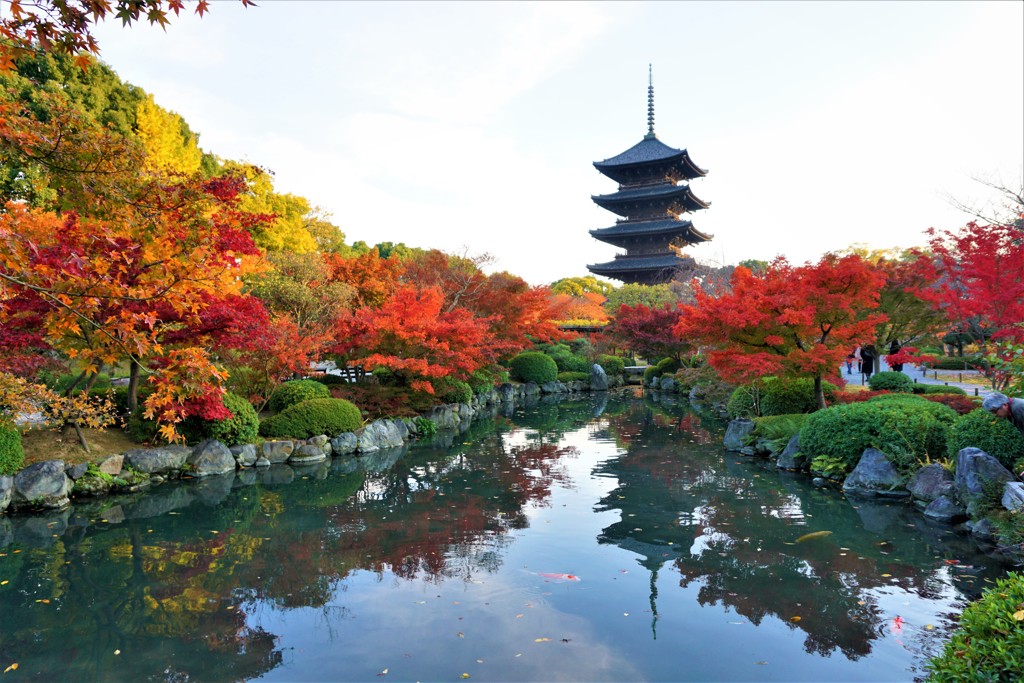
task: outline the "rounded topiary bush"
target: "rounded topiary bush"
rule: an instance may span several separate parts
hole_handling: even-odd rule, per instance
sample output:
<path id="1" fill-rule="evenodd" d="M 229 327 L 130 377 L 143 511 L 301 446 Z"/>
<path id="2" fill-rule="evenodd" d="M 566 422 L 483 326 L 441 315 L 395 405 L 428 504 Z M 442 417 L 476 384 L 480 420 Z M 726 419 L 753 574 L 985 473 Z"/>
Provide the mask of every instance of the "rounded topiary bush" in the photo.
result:
<path id="1" fill-rule="evenodd" d="M 657 377 L 660 377 L 660 373 L 658 369 L 657 364 L 653 364 L 647 366 L 644 371 L 643 376 L 644 384 L 649 384 L 651 380 Z"/>
<path id="2" fill-rule="evenodd" d="M 1013 472 L 1019 472 L 1018 465 L 1024 457 L 1024 436 L 1007 419 L 998 417 L 983 409 L 979 408 L 956 419 L 950 429 L 948 440 L 948 454 L 954 458 L 962 448 L 975 447 L 994 457 Z"/>
<path id="3" fill-rule="evenodd" d="M 312 399 L 325 398 L 331 398 L 330 390 L 326 385 L 314 380 L 301 379 L 285 382 L 276 389 L 270 398 L 268 405 L 271 410 L 279 412 L 290 406 Z"/>
<path id="4" fill-rule="evenodd" d="M 901 372 L 891 371 L 884 371 L 873 374 L 869 377 L 868 382 L 870 389 L 875 391 L 882 390 L 886 390 L 896 392 L 908 393 L 912 391 L 913 381 L 905 374 Z"/>
<path id="5" fill-rule="evenodd" d="M 912 384 L 912 393 L 917 394 L 946 394 L 967 395 L 966 391 L 959 387 L 942 385 Z"/>
<path id="6" fill-rule="evenodd" d="M 658 376 L 668 374 L 672 374 L 679 370 L 681 366 L 680 362 L 675 358 L 670 357 L 660 360 L 657 364 L 658 372 Z"/>
<path id="7" fill-rule="evenodd" d="M 513 358 L 510 364 L 510 374 L 512 378 L 522 382 L 531 382 L 539 384 L 555 381 L 559 370 L 554 360 L 544 353 L 533 351 L 524 352 Z"/>
<path id="8" fill-rule="evenodd" d="M 17 428 L 13 425 L 0 421 L 0 475 L 8 475 L 13 474 L 20 470 L 24 461 L 24 453 L 22 443 L 21 434 Z"/>
<path id="9" fill-rule="evenodd" d="M 620 357 L 609 355 L 600 355 L 596 361 L 604 370 L 607 376 L 611 377 L 625 374 L 625 361 Z"/>
<path id="10" fill-rule="evenodd" d="M 431 381 L 437 399 L 444 403 L 468 403 L 473 397 L 474 392 L 469 383 L 452 377 L 444 377 L 440 378 L 436 378 Z"/>
<path id="11" fill-rule="evenodd" d="M 229 446 L 253 443 L 258 438 L 259 420 L 255 410 L 248 400 L 236 394 L 228 392 L 223 395 L 222 403 L 232 416 L 221 420 L 215 419 L 209 420 L 196 417 L 189 417 L 180 424 L 178 429 L 188 443 L 195 443 L 208 439 L 215 439 Z"/>
<path id="12" fill-rule="evenodd" d="M 1024 608 L 1024 575 L 1011 573 L 1004 579 L 998 580 L 994 586 L 985 591 L 980 600 L 968 605 L 963 612 L 958 627 L 940 655 L 929 663 L 929 680 L 938 683 L 949 681 L 1019 681 L 1024 667 L 1024 626 L 1020 617 Z"/>
<path id="13" fill-rule="evenodd" d="M 260 422 L 259 435 L 269 438 L 308 438 L 320 435 L 334 436 L 341 433 L 355 431 L 363 424 L 359 409 L 352 403 L 344 399 L 324 398 L 316 398 L 290 406 L 277 414 Z"/>
<path id="14" fill-rule="evenodd" d="M 575 381 L 589 381 L 590 374 L 585 372 L 577 372 L 568 371 L 564 372 L 559 372 L 557 376 L 557 381 L 565 383 Z"/>
<path id="15" fill-rule="evenodd" d="M 839 405 L 811 414 L 800 431 L 800 449 L 809 459 L 824 456 L 842 462 L 848 472 L 854 468 L 866 448 L 872 447 L 882 451 L 902 474 L 909 475 L 921 461 L 941 458 L 945 453 L 947 433 L 957 414 L 948 407 L 911 396 L 885 395 L 867 402 Z"/>
<path id="16" fill-rule="evenodd" d="M 727 412 L 732 418 L 762 416 L 785 415 L 800 413 L 811 413 L 818 410 L 818 405 L 815 399 L 813 378 L 788 378 L 766 377 L 749 384 L 738 387 L 734 390 L 727 404 Z M 838 387 L 831 383 L 823 381 L 822 387 L 826 403 L 833 403 Z"/>

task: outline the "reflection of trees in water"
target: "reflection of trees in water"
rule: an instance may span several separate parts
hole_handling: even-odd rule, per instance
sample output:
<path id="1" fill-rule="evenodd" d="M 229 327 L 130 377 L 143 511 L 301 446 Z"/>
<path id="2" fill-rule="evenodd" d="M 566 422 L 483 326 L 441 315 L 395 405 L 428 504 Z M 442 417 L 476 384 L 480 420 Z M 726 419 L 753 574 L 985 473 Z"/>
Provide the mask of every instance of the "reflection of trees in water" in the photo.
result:
<path id="1" fill-rule="evenodd" d="M 906 507 L 867 502 L 852 504 L 838 495 L 811 489 L 771 468 L 758 469 L 755 462 L 742 463 L 701 436 L 681 448 L 680 434 L 697 434 L 703 427 L 698 419 L 673 415 L 663 407 L 637 407 L 628 415 L 609 419 L 609 429 L 629 447 L 622 457 L 601 463 L 596 473 L 616 478 L 619 485 L 598 503 L 597 511 L 621 511 L 621 520 L 605 528 L 597 539 L 634 552 L 653 576 L 668 563 L 680 574 L 680 587 L 697 584 L 699 604 L 725 606 L 757 624 L 770 615 L 805 633 L 805 650 L 827 656 L 837 650 L 852 660 L 868 654 L 885 626 L 877 596 L 894 585 L 928 598 L 949 590 L 949 579 L 935 553 L 946 557 L 951 550 L 919 538 L 913 522 L 921 519 Z M 832 535 L 796 544 L 797 537 L 815 530 L 830 530 Z"/>

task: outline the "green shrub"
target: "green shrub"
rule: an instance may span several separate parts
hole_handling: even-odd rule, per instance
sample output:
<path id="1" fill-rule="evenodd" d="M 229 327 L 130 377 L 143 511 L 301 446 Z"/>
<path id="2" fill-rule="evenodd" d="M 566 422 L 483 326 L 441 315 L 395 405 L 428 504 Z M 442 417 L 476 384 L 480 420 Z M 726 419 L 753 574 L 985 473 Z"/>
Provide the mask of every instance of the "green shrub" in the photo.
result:
<path id="1" fill-rule="evenodd" d="M 224 406 L 232 413 L 232 417 L 221 420 L 195 420 L 196 441 L 207 439 L 216 439 L 229 446 L 253 443 L 258 437 L 259 421 L 256 411 L 250 403 L 245 398 L 229 392 L 224 395 L 222 401 Z"/>
<path id="2" fill-rule="evenodd" d="M 493 389 L 498 384 L 503 383 L 508 381 L 508 372 L 499 367 L 482 368 L 477 370 L 469 377 L 468 382 L 474 394 L 478 395 L 486 393 Z"/>
<path id="3" fill-rule="evenodd" d="M 770 449 L 775 452 L 781 452 L 793 436 L 798 433 L 809 415 L 801 413 L 760 417 L 754 419 L 755 426 L 750 435 L 751 443 L 762 439 L 770 441 Z"/>
<path id="4" fill-rule="evenodd" d="M 21 435 L 20 431 L 13 425 L 0 421 L 0 475 L 7 475 L 14 474 L 20 470 L 24 461 L 24 454 Z"/>
<path id="5" fill-rule="evenodd" d="M 736 388 L 730 397 L 726 407 L 731 418 L 810 413 L 817 410 L 818 406 L 814 396 L 814 385 L 812 378 L 788 378 L 767 377 Z M 823 381 L 822 388 L 827 403 L 833 403 L 839 388 L 829 382 Z"/>
<path id="6" fill-rule="evenodd" d="M 576 352 L 567 344 L 540 344 L 535 348 L 551 358 L 555 361 L 558 371 L 562 372 L 569 371 L 588 371 L 589 365 L 585 357 Z"/>
<path id="7" fill-rule="evenodd" d="M 344 377 L 340 375 L 328 374 L 324 374 L 315 376 L 315 381 L 328 386 L 348 384 L 348 380 Z"/>
<path id="8" fill-rule="evenodd" d="M 268 405 L 271 410 L 279 412 L 291 406 L 307 400 L 322 398 L 330 398 L 330 390 L 326 385 L 314 380 L 301 379 L 286 382 L 280 385 L 271 396 Z"/>
<path id="9" fill-rule="evenodd" d="M 868 384 L 871 390 L 884 390 L 907 393 L 911 392 L 913 385 L 913 381 L 905 374 L 901 372 L 891 371 L 884 371 L 873 374 L 869 377 Z"/>
<path id="10" fill-rule="evenodd" d="M 417 416 L 413 420 L 414 427 L 420 438 L 430 438 L 437 434 L 437 424 L 433 420 L 421 416 Z"/>
<path id="11" fill-rule="evenodd" d="M 656 377 L 660 377 L 660 373 L 656 363 L 647 366 L 644 371 L 643 376 L 643 380 L 645 385 L 650 383 L 651 380 Z"/>
<path id="12" fill-rule="evenodd" d="M 516 356 L 510 363 L 510 374 L 512 378 L 522 382 L 533 382 L 539 384 L 555 381 L 559 370 L 555 360 L 541 352 L 527 351 Z"/>
<path id="13" fill-rule="evenodd" d="M 140 443 L 153 442 L 156 438 L 159 426 L 156 420 L 152 420 L 148 419 L 143 416 L 144 409 L 141 407 L 127 418 L 126 433 L 131 440 Z"/>
<path id="14" fill-rule="evenodd" d="M 948 394 L 967 395 L 966 391 L 959 387 L 952 386 L 920 384 L 912 384 L 912 393 L 917 394 Z"/>
<path id="15" fill-rule="evenodd" d="M 658 377 L 667 374 L 673 374 L 681 368 L 680 362 L 676 358 L 668 357 L 670 358 L 665 358 L 659 361 L 657 365 L 658 369 Z"/>
<path id="16" fill-rule="evenodd" d="M 569 371 L 565 372 L 559 372 L 557 376 L 557 381 L 565 383 L 573 381 L 589 381 L 590 374 L 586 372 L 574 372 Z"/>
<path id="17" fill-rule="evenodd" d="M 929 369 L 950 370 L 955 370 L 976 369 L 985 365 L 985 356 L 975 355 L 961 357 L 947 357 L 949 356 L 938 357 L 935 362 L 930 362 L 927 364 Z"/>
<path id="18" fill-rule="evenodd" d="M 995 458 L 1013 472 L 1017 472 L 1017 464 L 1024 456 L 1024 436 L 1007 419 L 998 417 L 980 408 L 959 417 L 950 428 L 948 439 L 948 454 L 954 458 L 961 449 L 968 447 L 978 448 Z"/>
<path id="19" fill-rule="evenodd" d="M 288 407 L 276 415 L 261 421 L 259 428 L 259 435 L 269 438 L 307 438 L 324 434 L 331 436 L 344 432 L 356 431 L 362 424 L 360 410 L 352 403 L 344 399 L 318 398 L 302 402 Z"/>
<path id="20" fill-rule="evenodd" d="M 431 384 L 434 388 L 435 396 L 438 400 L 444 403 L 468 403 L 473 397 L 474 393 L 469 383 L 455 378 L 447 376 L 431 380 Z"/>
<path id="21" fill-rule="evenodd" d="M 604 370 L 607 376 L 611 377 L 624 375 L 625 371 L 625 361 L 619 357 L 605 354 L 597 357 L 597 362 Z"/>
<path id="22" fill-rule="evenodd" d="M 908 475 L 916 468 L 919 462 L 939 459 L 944 455 L 948 427 L 953 423 L 956 413 L 948 407 L 909 395 L 882 395 L 867 402 L 839 405 L 811 414 L 800 430 L 801 451 L 811 458 L 825 456 L 842 461 L 849 472 L 854 468 L 866 448 L 873 447 L 885 453 L 901 474 Z"/>
<path id="23" fill-rule="evenodd" d="M 985 591 L 979 600 L 968 605 L 962 615 L 958 627 L 940 655 L 929 662 L 929 681 L 940 683 L 956 681 L 1004 681 L 1008 683 L 1020 680 L 1024 665 L 1024 575 L 1011 573 L 1004 579 L 998 580 L 994 586 Z"/>

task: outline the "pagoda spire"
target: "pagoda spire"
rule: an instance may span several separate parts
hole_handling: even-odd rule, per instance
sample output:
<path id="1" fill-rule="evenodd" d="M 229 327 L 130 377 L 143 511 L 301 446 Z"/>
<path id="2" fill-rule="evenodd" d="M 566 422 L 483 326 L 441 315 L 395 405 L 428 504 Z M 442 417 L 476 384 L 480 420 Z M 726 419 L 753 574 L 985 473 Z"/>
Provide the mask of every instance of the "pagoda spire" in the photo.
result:
<path id="1" fill-rule="evenodd" d="M 654 95 L 653 86 L 652 65 L 649 63 L 648 107 L 648 114 L 647 118 L 648 124 L 648 130 L 644 139 L 655 139 L 656 137 L 654 130 Z"/>

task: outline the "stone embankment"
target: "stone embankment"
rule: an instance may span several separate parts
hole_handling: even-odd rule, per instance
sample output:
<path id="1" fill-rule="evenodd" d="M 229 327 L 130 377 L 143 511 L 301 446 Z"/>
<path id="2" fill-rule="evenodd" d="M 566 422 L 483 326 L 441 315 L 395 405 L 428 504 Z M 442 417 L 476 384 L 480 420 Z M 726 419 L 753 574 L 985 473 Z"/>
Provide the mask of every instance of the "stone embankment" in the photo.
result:
<path id="1" fill-rule="evenodd" d="M 418 420 L 403 418 L 375 420 L 354 432 L 315 436 L 309 439 L 279 440 L 230 447 L 214 439 L 191 446 L 174 445 L 154 448 L 142 448 L 111 456 L 99 463 L 70 465 L 59 459 L 35 463 L 10 476 L 0 476 L 0 512 L 32 513 L 66 509 L 73 499 L 95 498 L 113 494 L 137 492 L 170 479 L 188 477 L 203 480 L 246 472 L 246 479 L 277 482 L 295 477 L 292 469 L 276 467 L 282 465 L 297 468 L 320 465 L 332 458 L 366 457 L 377 452 L 399 449 L 422 436 Z M 474 397 L 471 402 L 436 406 L 422 417 L 431 421 L 440 435 L 453 434 L 468 427 L 473 418 L 511 412 L 518 405 L 588 391 L 607 391 L 610 381 L 601 367 L 594 364 L 589 382 L 502 384 L 491 391 Z"/>
<path id="2" fill-rule="evenodd" d="M 852 498 L 890 499 L 914 504 L 929 521 L 960 528 L 973 535 L 983 549 L 1007 561 L 1018 562 L 1024 559 L 1024 547 L 999 545 L 997 530 L 990 517 L 1000 508 L 1013 512 L 1024 510 L 1024 484 L 995 458 L 978 448 L 963 448 L 957 455 L 954 474 L 937 463 L 926 464 L 908 478 L 900 476 L 886 454 L 874 448 L 866 448 L 856 466 L 842 482 L 843 493 Z M 811 473 L 810 461 L 800 453 L 799 435 L 795 435 L 781 452 L 773 452 L 767 442 L 748 445 L 747 441 L 754 428 L 754 421 L 746 419 L 736 419 L 729 422 L 724 439 L 726 450 L 773 459 L 779 469 Z M 814 484 L 826 487 L 831 482 L 815 476 Z"/>

